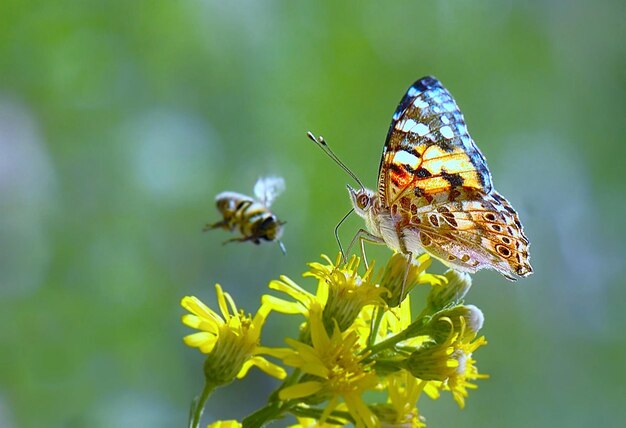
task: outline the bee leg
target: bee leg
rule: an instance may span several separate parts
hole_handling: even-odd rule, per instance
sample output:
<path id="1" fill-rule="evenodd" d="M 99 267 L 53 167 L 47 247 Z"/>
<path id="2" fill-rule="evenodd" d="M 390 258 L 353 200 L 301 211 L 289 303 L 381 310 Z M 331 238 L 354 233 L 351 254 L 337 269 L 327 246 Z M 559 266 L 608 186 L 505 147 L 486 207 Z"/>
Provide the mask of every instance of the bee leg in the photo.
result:
<path id="1" fill-rule="evenodd" d="M 218 228 L 222 228 L 229 229 L 230 227 L 227 221 L 223 220 L 212 224 L 206 224 L 202 230 L 204 232 L 214 229 Z"/>
<path id="2" fill-rule="evenodd" d="M 384 240 L 381 238 L 374 235 L 363 229 L 360 229 L 355 235 L 349 245 L 346 254 L 342 254 L 344 263 L 347 261 L 347 254 L 349 254 L 351 249 L 354 245 L 358 238 L 361 250 L 361 254 L 363 259 L 366 270 L 369 268 L 365 252 L 364 243 L 366 241 L 377 244 L 383 244 Z"/>
<path id="3" fill-rule="evenodd" d="M 286 255 L 286 250 L 284 245 L 282 241 L 279 240 L 277 241 L 282 253 L 285 255 Z"/>
<path id="4" fill-rule="evenodd" d="M 238 238 L 232 238 L 227 240 L 222 243 L 222 245 L 225 245 L 232 242 L 244 242 L 252 240 L 254 238 L 248 237 L 240 237 Z"/>

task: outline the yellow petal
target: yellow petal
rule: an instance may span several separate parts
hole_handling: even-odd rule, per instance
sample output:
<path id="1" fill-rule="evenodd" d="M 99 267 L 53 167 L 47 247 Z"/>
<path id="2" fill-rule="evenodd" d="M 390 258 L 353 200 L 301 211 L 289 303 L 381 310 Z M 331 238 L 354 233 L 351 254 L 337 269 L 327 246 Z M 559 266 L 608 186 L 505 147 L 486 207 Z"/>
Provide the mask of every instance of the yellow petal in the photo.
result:
<path id="1" fill-rule="evenodd" d="M 226 421 L 217 421 L 208 425 L 207 428 L 241 428 L 242 424 L 235 420 L 228 420 Z"/>
<path id="2" fill-rule="evenodd" d="M 269 283 L 268 287 L 271 289 L 283 292 L 293 298 L 301 302 L 305 303 L 311 298 L 308 292 L 299 286 L 289 278 L 281 274 L 280 280 L 274 280 Z"/>
<path id="3" fill-rule="evenodd" d="M 228 310 L 227 303 L 226 304 L 225 294 L 219 284 L 215 285 L 216 290 L 218 305 L 223 316 L 226 321 L 230 320 L 231 316 Z M 236 312 L 233 313 L 236 315 Z"/>
<path id="4" fill-rule="evenodd" d="M 200 317 L 213 320 L 218 323 L 223 323 L 223 321 L 214 311 L 207 307 L 204 303 L 194 296 L 185 296 L 181 301 L 181 306 L 190 312 Z"/>
<path id="5" fill-rule="evenodd" d="M 264 358 L 259 356 L 255 356 L 246 361 L 243 365 L 241 371 L 237 374 L 237 378 L 241 379 L 246 375 L 248 371 L 252 366 L 256 366 L 267 374 L 271 376 L 275 377 L 279 379 L 283 379 L 286 377 L 286 373 L 284 369 L 270 362 Z"/>
<path id="6" fill-rule="evenodd" d="M 273 310 L 280 313 L 291 314 L 301 314 L 306 312 L 306 310 L 302 304 L 294 302 L 290 302 L 273 296 L 267 295 L 262 296 L 262 305 L 266 305 Z"/>
<path id="7" fill-rule="evenodd" d="M 308 381 L 284 388 L 279 393 L 279 398 L 282 400 L 287 400 L 300 398 L 312 395 L 321 390 L 322 386 L 321 382 L 312 381 Z"/>
<path id="8" fill-rule="evenodd" d="M 184 337 L 183 340 L 186 345 L 192 347 L 208 347 L 212 348 L 217 340 L 217 336 L 207 332 L 198 332 Z"/>
<path id="9" fill-rule="evenodd" d="M 259 346 L 255 350 L 254 354 L 268 355 L 282 360 L 288 356 L 294 354 L 294 351 L 288 348 L 271 348 Z"/>

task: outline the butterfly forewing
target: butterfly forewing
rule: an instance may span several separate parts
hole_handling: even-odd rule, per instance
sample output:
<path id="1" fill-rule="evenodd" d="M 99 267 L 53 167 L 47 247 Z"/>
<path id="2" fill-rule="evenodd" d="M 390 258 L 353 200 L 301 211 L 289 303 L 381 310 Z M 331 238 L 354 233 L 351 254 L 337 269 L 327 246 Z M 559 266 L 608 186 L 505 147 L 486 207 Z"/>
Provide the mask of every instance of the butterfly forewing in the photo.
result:
<path id="1" fill-rule="evenodd" d="M 379 195 L 381 200 L 393 204 L 402 195 L 413 194 L 419 197 L 425 197 L 427 202 L 431 194 L 448 190 L 457 187 L 473 188 L 489 193 L 493 187 L 491 177 L 484 157 L 469 135 L 463 116 L 451 95 L 435 78 L 427 77 L 417 81 L 409 88 L 393 116 L 381 161 L 379 176 Z"/>

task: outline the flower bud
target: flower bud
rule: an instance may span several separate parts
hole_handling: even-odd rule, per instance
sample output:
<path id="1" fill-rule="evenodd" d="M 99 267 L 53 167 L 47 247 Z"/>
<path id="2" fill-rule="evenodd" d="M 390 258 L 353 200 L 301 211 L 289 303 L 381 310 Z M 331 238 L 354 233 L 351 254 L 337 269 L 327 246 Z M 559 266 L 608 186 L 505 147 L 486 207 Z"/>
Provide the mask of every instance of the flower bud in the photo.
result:
<path id="1" fill-rule="evenodd" d="M 437 286 L 433 286 L 427 298 L 428 304 L 432 311 L 436 312 L 446 307 L 453 306 L 461 303 L 471 286 L 471 278 L 469 274 L 450 269 L 443 274 L 448 280 L 447 284 Z"/>
<path id="2" fill-rule="evenodd" d="M 427 334 L 432 337 L 435 342 L 442 343 L 454 332 L 462 335 L 461 339 L 473 339 L 482 327 L 484 322 L 484 316 L 481 310 L 473 305 L 460 305 L 449 309 L 442 310 L 433 316 L 423 331 Z"/>
<path id="3" fill-rule="evenodd" d="M 448 344 L 429 344 L 415 351 L 405 360 L 404 366 L 414 377 L 424 380 L 444 381 L 454 374 L 459 366 L 460 362 L 455 357 L 454 348 Z"/>
<path id="4" fill-rule="evenodd" d="M 206 383 L 210 385 L 219 386 L 227 384 L 234 380 L 246 361 L 251 357 L 250 353 L 243 349 L 238 349 L 238 344 L 236 340 L 223 341 L 218 342 L 213 350 L 207 357 L 204 363 L 204 373 Z"/>
<path id="5" fill-rule="evenodd" d="M 380 286 L 388 290 L 388 294 L 382 296 L 389 307 L 395 307 L 399 305 L 413 288 L 419 283 L 420 276 L 430 264 L 430 258 L 422 259 L 418 259 L 416 264 L 415 260 L 407 261 L 406 256 L 400 253 L 394 253 L 385 267 L 380 282 Z"/>

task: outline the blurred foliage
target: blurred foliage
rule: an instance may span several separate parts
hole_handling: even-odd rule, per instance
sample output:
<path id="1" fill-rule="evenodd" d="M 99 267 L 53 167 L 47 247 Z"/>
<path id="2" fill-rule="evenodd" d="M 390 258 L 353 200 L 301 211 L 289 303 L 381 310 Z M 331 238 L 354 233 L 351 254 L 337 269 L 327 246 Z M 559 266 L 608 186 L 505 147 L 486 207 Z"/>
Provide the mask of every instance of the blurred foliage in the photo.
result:
<path id="1" fill-rule="evenodd" d="M 485 311 L 489 346 L 481 353 L 481 366 L 491 377 L 460 412 L 450 400 L 423 404 L 431 425 L 499 427 L 617 425 L 626 418 L 623 402 L 626 370 L 624 259 L 626 88 L 626 4 L 622 1 L 396 1 L 385 4 L 357 2 L 219 1 L 1 1 L 0 6 L 0 324 L 0 427 L 183 426 L 191 398 L 201 389 L 201 356 L 184 349 L 179 297 L 191 293 L 209 301 L 216 281 L 253 313 L 266 282 L 282 273 L 293 275 L 321 252 L 335 254 L 333 227 L 350 206 L 344 186 L 350 180 L 304 137 L 308 129 L 323 136 L 366 183 L 374 187 L 380 153 L 391 115 L 406 88 L 419 77 L 431 74 L 443 81 L 464 111 L 470 130 L 489 162 L 496 187 L 517 207 L 529 235 L 535 275 L 512 286 L 492 271 L 475 275 L 471 298 Z M 287 257 L 274 245 L 220 245 L 229 235 L 222 231 L 201 234 L 202 225 L 217 218 L 212 197 L 223 189 L 250 193 L 257 176 L 279 174 L 286 178 L 287 190 L 274 209 L 286 222 Z M 275 386 L 262 376 L 229 385 L 206 409 L 216 418 L 242 418 Z M 354 217 L 341 229 L 343 240 L 349 240 L 360 224 Z M 281 345 L 285 327 L 276 322 L 269 340 Z M 373 248 L 371 254 L 385 254 L 386 249 Z"/>

